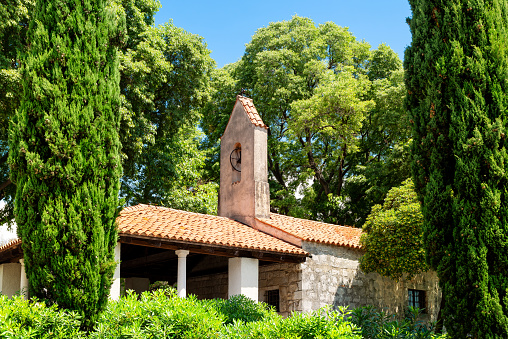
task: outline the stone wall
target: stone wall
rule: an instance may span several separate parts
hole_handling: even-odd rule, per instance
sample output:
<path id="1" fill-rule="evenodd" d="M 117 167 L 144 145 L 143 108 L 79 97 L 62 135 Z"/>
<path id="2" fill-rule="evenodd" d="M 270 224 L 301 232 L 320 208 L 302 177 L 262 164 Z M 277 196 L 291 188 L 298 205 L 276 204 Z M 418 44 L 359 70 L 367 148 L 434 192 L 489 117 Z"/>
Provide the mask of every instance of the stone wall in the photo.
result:
<path id="1" fill-rule="evenodd" d="M 228 273 L 218 273 L 199 277 L 193 277 L 187 279 L 187 294 L 192 294 L 196 295 L 200 299 L 209 299 L 220 298 L 227 299 L 228 295 Z"/>
<path id="2" fill-rule="evenodd" d="M 302 276 L 300 264 L 282 263 L 275 263 L 267 265 L 259 266 L 259 290 L 258 301 L 265 301 L 265 291 L 279 289 L 280 303 L 280 314 L 285 316 L 289 315 L 292 311 L 301 311 L 302 285 L 301 280 Z M 195 294 L 199 299 L 228 298 L 228 273 L 220 273 L 197 277 L 187 279 L 187 290 L 188 294 Z"/>
<path id="3" fill-rule="evenodd" d="M 408 305 L 408 289 L 425 290 L 427 312 L 421 320 L 436 321 L 441 295 L 438 285 L 437 275 L 433 272 L 429 272 L 422 274 L 410 281 L 397 282 L 374 273 L 366 274 L 359 269 L 359 260 L 363 251 L 342 247 L 304 242 L 303 249 L 311 253 L 312 257 L 308 258 L 306 262 L 301 264 L 302 276 L 302 311 L 314 310 L 326 305 L 347 306 L 351 309 L 360 306 L 371 305 L 402 316 Z"/>
<path id="4" fill-rule="evenodd" d="M 280 311 L 279 313 L 284 316 L 288 316 L 294 311 L 301 311 L 302 287 L 302 281 L 301 283 L 302 274 L 300 264 L 282 263 L 276 263 L 259 267 L 259 301 L 266 301 L 266 291 L 279 289 L 280 304 L 279 302 Z"/>

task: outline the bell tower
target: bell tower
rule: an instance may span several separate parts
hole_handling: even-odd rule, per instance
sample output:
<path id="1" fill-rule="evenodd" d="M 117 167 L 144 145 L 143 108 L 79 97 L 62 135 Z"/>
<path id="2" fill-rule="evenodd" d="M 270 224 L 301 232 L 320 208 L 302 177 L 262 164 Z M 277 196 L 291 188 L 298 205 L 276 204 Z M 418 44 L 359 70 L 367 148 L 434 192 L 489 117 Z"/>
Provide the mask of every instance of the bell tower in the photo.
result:
<path id="1" fill-rule="evenodd" d="M 218 215 L 234 219 L 250 226 L 254 226 L 254 218 L 269 218 L 270 206 L 270 197 L 268 181 L 267 152 L 267 132 L 268 128 L 261 119 L 251 99 L 238 95 L 228 123 L 221 139 L 220 170 L 220 189 Z"/>

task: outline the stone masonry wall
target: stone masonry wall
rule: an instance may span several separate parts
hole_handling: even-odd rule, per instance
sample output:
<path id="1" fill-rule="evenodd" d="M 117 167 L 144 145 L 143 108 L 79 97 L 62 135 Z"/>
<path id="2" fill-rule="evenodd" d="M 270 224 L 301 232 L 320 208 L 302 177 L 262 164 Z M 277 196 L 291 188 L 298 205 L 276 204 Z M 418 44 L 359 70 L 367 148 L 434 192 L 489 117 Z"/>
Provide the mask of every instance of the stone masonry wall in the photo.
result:
<path id="1" fill-rule="evenodd" d="M 187 293 L 196 295 L 200 299 L 211 299 L 218 298 L 227 299 L 228 295 L 228 273 L 219 273 L 198 277 L 188 278 L 187 283 Z"/>
<path id="2" fill-rule="evenodd" d="M 280 301 L 280 314 L 284 316 L 288 315 L 293 311 L 301 311 L 302 286 L 301 281 L 302 276 L 299 264 L 283 263 L 272 263 L 274 264 L 264 265 L 259 267 L 259 301 L 265 301 L 265 291 L 270 290 L 279 289 Z M 199 299 L 228 298 L 228 277 L 227 273 L 220 273 L 218 274 L 213 274 L 200 277 L 189 278 L 187 281 L 187 293 L 196 295 Z"/>
<path id="3" fill-rule="evenodd" d="M 279 304 L 280 310 L 279 314 L 283 316 L 288 316 L 294 311 L 301 311 L 302 287 L 302 274 L 300 264 L 282 263 L 276 263 L 259 267 L 259 301 L 266 301 L 265 291 L 279 289 L 279 294 L 280 302 Z"/>
<path id="4" fill-rule="evenodd" d="M 426 303 L 427 311 L 422 320 L 429 321 L 436 321 L 441 295 L 438 285 L 438 278 L 434 271 L 422 274 L 410 281 L 396 282 L 388 278 L 383 277 L 376 273 L 366 274 L 359 269 L 359 259 L 362 255 L 362 251 L 349 248 L 304 242 L 303 249 L 312 254 L 312 258 L 307 258 L 306 262 L 301 264 L 302 276 L 302 311 L 314 310 L 326 305 L 347 306 L 351 309 L 359 306 L 372 305 L 380 309 L 384 309 L 391 313 L 396 313 L 402 316 L 408 305 L 408 289 L 425 290 Z"/>

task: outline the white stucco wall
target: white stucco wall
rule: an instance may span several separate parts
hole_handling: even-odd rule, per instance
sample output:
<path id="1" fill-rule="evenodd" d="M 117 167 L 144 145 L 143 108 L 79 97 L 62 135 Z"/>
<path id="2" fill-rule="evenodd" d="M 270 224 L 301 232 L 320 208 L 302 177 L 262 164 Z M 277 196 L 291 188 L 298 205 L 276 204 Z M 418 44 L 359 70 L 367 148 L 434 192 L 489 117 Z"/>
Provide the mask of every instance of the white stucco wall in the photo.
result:
<path id="1" fill-rule="evenodd" d="M 0 265 L 0 293 L 9 297 L 13 296 L 16 293 L 20 291 L 21 269 L 21 263 L 5 263 Z"/>
<path id="2" fill-rule="evenodd" d="M 258 302 L 259 266 L 259 259 L 236 257 L 234 258 L 229 258 L 228 263 L 228 296 L 243 294 L 253 300 Z"/>

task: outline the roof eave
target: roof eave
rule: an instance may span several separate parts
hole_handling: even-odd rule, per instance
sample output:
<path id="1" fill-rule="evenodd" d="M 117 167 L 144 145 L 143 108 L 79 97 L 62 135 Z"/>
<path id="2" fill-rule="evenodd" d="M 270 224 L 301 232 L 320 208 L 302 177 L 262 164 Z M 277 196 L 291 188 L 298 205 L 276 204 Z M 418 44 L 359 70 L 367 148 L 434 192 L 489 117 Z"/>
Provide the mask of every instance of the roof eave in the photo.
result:
<path id="1" fill-rule="evenodd" d="M 183 240 L 177 240 L 165 238 L 159 238 L 148 236 L 119 233 L 120 243 L 173 250 L 186 249 L 193 253 L 198 253 L 212 255 L 231 257 L 245 257 L 254 258 L 266 261 L 279 262 L 294 262 L 292 263 L 304 262 L 310 254 L 303 250 L 302 253 L 294 253 L 278 251 L 251 248 L 247 248 L 228 245 L 211 244 L 195 242 Z"/>

